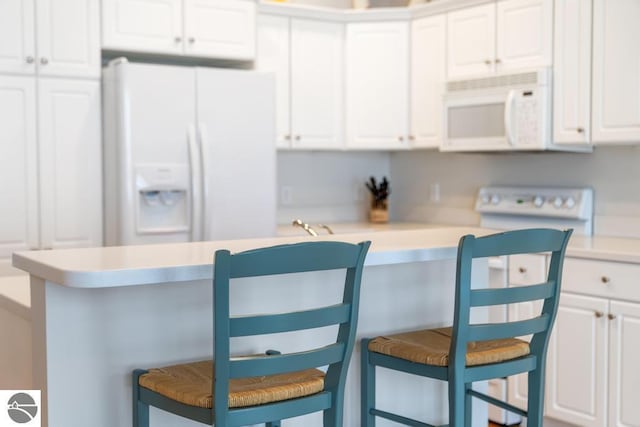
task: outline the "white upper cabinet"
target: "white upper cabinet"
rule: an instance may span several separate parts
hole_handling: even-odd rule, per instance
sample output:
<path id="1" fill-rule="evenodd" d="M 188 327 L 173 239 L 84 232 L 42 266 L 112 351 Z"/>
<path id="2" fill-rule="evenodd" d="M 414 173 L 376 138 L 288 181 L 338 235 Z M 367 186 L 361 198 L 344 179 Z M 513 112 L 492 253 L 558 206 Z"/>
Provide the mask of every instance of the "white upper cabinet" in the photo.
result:
<path id="1" fill-rule="evenodd" d="M 100 82 L 91 81 L 56 79 L 39 79 L 38 86 L 39 97 L 38 108 L 39 149 L 40 208 L 41 247 L 45 249 L 102 245 L 102 226 L 101 222 L 102 202 L 102 184 L 100 124 Z"/>
<path id="2" fill-rule="evenodd" d="M 552 62 L 553 18 L 553 0 L 502 0 L 497 3 L 497 18 L 496 61 L 497 71 L 506 72 L 519 69 L 551 66 Z"/>
<path id="3" fill-rule="evenodd" d="M 408 149 L 409 69 L 409 22 L 367 22 L 347 24 L 346 80 L 347 96 L 347 146 L 356 149 Z"/>
<path id="4" fill-rule="evenodd" d="M 229 0 L 184 0 L 184 34 L 185 40 L 184 53 L 191 56 L 201 56 L 243 60 L 252 60 L 255 56 L 255 3 L 251 1 Z"/>
<path id="5" fill-rule="evenodd" d="M 586 144 L 590 143 L 591 101 L 591 48 L 592 8 L 591 1 L 577 0 L 563 0 L 555 3 L 554 68 L 553 74 L 554 94 L 553 109 L 554 113 L 554 128 L 553 135 L 555 143 Z"/>
<path id="6" fill-rule="evenodd" d="M 0 71 L 5 72 L 33 74 L 37 71 L 41 76 L 81 77 L 99 78 L 100 73 L 99 14 L 99 0 L 24 0 L 7 0 L 0 2 Z"/>
<path id="7" fill-rule="evenodd" d="M 461 10 L 448 14 L 448 79 L 456 79 L 471 76 L 484 75 L 495 71 L 495 33 L 496 29 L 495 20 L 496 15 L 495 4 L 491 3 L 485 5 Z"/>
<path id="8" fill-rule="evenodd" d="M 443 99 L 446 77 L 446 15 L 437 16 L 419 19 L 412 22 L 411 55 L 411 129 L 410 139 L 412 147 L 439 147 L 442 137 Z"/>
<path id="9" fill-rule="evenodd" d="M 180 54 L 183 46 L 182 21 L 182 0 L 102 0 L 102 48 L 109 49 Z"/>
<path id="10" fill-rule="evenodd" d="M 592 138 L 595 143 L 640 142 L 640 42 L 640 24 L 640 2 L 636 0 L 595 0 L 593 15 L 593 75 Z"/>
<path id="11" fill-rule="evenodd" d="M 37 159 L 35 79 L 29 77 L 9 76 L 0 75 L 0 116 L 2 120 L 0 127 L 0 194 L 2 194 L 2 219 L 0 223 L 0 259 L 10 257 L 13 251 L 35 249 L 39 246 L 38 229 L 38 168 Z"/>
<path id="12" fill-rule="evenodd" d="M 456 79 L 485 76 L 498 72 L 510 72 L 514 70 L 550 66 L 552 61 L 553 0 L 503 0 L 497 2 L 448 13 L 448 79 Z"/>
<path id="13" fill-rule="evenodd" d="M 343 93 L 344 47 L 344 25 L 339 23 L 265 15 L 261 15 L 258 21 L 258 50 L 256 68 L 261 71 L 275 72 L 276 77 L 277 143 L 278 148 L 313 149 L 339 149 L 343 147 L 343 134 L 344 98 Z"/>
<path id="14" fill-rule="evenodd" d="M 35 73 L 35 43 L 34 4 L 33 0 L 4 0 L 0 2 L 0 72 Z"/>
<path id="15" fill-rule="evenodd" d="M 102 20 L 103 36 L 102 45 L 104 49 L 193 56 L 211 57 L 238 60 L 252 60 L 255 56 L 255 2 L 247 0 L 181 0 L 102 0 Z"/>

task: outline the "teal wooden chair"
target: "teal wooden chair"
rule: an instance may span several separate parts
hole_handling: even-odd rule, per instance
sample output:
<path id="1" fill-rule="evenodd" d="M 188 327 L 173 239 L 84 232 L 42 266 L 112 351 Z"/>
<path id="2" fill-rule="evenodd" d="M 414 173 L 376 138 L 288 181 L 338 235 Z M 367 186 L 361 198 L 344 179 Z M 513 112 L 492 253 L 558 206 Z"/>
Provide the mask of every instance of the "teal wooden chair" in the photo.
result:
<path id="1" fill-rule="evenodd" d="M 375 407 L 376 366 L 449 382 L 449 427 L 469 427 L 471 423 L 471 402 L 474 397 L 527 417 L 528 427 L 542 427 L 546 351 L 552 326 L 556 316 L 565 250 L 572 230 L 530 229 L 506 232 L 478 238 L 471 235 L 463 236 L 459 242 L 456 275 L 455 309 L 452 327 L 416 331 L 362 340 L 361 380 L 362 406 L 362 426 L 373 427 L 377 416 L 410 426 L 433 427 L 432 425 Z M 473 259 L 525 253 L 551 253 L 547 282 L 529 286 L 499 289 L 471 289 L 472 263 Z M 525 411 L 472 389 L 471 383 L 528 372 L 528 407 Z M 503 323 L 481 324 L 470 324 L 471 307 L 511 304 L 544 299 L 540 315 L 531 319 Z M 532 334 L 530 343 L 516 338 Z"/>
<path id="2" fill-rule="evenodd" d="M 147 427 L 149 423 L 149 405 L 206 424 L 223 427 L 242 426 L 260 423 L 272 427 L 280 426 L 280 420 L 323 410 L 324 426 L 342 426 L 344 388 L 348 366 L 354 343 L 363 263 L 371 242 L 363 242 L 357 245 L 338 242 L 308 242 L 260 249 L 233 254 L 226 250 L 220 250 L 215 253 L 213 291 L 214 359 L 198 362 L 145 370 L 136 369 L 133 373 L 133 427 Z M 344 288 L 342 302 L 334 305 L 284 313 L 243 316 L 230 316 L 230 286 L 234 285 L 234 279 L 277 275 L 336 269 L 345 270 Z M 241 357 L 230 357 L 230 338 L 278 333 L 324 327 L 337 324 L 336 341 L 300 352 L 284 354 L 270 350 L 266 354 Z M 310 280 L 302 283 L 308 285 L 315 282 L 321 287 L 327 284 Z M 317 368 L 326 366 L 326 372 Z M 269 308 L 265 302 L 265 313 Z"/>

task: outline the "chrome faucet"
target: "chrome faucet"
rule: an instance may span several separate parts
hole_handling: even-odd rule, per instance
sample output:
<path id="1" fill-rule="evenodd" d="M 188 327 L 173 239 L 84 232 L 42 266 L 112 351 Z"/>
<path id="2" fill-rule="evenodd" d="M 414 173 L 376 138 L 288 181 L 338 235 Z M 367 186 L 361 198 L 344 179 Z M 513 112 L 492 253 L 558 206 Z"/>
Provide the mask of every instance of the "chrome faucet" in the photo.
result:
<path id="1" fill-rule="evenodd" d="M 295 219 L 292 223 L 293 227 L 294 226 L 300 227 L 312 236 L 318 236 L 318 233 L 306 223 L 299 219 Z"/>
<path id="2" fill-rule="evenodd" d="M 328 234 L 334 234 L 333 230 L 327 225 L 325 224 L 317 224 L 318 227 L 323 228 L 327 230 Z"/>

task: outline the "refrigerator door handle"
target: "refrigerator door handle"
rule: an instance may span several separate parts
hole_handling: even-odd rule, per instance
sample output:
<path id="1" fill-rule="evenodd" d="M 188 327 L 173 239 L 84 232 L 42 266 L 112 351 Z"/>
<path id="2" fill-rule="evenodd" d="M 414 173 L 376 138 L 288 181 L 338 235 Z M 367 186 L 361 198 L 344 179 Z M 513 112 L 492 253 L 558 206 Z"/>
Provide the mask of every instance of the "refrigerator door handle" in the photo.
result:
<path id="1" fill-rule="evenodd" d="M 191 174 L 191 241 L 199 241 L 203 240 L 203 236 L 202 227 L 203 223 L 202 218 L 203 200 L 202 183 L 202 172 L 201 151 L 198 147 L 198 143 L 196 138 L 195 125 L 189 124 L 187 131 L 187 136 Z"/>
<path id="2" fill-rule="evenodd" d="M 212 213 L 210 187 L 211 180 L 210 173 L 210 149 L 206 124 L 198 123 L 198 134 L 200 145 L 200 153 L 202 173 L 201 175 L 202 195 L 202 225 L 203 229 L 202 232 L 203 240 L 211 240 L 214 238 L 211 234 L 211 217 Z"/>

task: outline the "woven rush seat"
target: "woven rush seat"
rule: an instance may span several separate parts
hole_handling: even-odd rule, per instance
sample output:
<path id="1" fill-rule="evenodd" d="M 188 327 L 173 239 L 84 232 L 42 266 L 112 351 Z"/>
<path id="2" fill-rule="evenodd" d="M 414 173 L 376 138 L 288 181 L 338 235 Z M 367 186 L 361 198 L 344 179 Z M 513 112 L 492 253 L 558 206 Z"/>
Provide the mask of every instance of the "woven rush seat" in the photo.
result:
<path id="1" fill-rule="evenodd" d="M 321 392 L 324 388 L 324 372 L 317 369 L 308 369 L 298 372 L 258 377 L 235 379 L 230 379 L 229 392 L 229 407 L 233 408 L 253 406 L 307 396 Z M 151 369 L 139 378 L 139 385 L 182 403 L 203 408 L 212 408 L 213 397 L 212 390 L 213 364 L 211 360 L 195 362 Z"/>
<path id="2" fill-rule="evenodd" d="M 448 366 L 452 327 L 442 328 L 414 331 L 386 336 L 379 336 L 370 341 L 368 347 L 370 351 L 387 355 L 422 364 L 443 367 Z M 501 362 L 525 356 L 530 353 L 529 342 L 514 338 L 471 342 L 467 344 L 466 366 L 475 366 Z"/>

